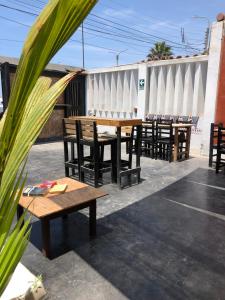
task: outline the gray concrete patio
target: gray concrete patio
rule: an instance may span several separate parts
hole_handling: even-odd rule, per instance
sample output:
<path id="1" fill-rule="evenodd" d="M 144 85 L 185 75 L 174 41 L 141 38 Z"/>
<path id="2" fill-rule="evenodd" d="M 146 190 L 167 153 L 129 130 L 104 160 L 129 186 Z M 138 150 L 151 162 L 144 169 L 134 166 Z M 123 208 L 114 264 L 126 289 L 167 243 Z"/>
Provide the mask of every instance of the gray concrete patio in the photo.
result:
<path id="1" fill-rule="evenodd" d="M 102 187 L 108 192 L 108 196 L 98 201 L 98 235 L 96 239 L 89 241 L 88 232 L 88 220 L 86 211 L 70 215 L 66 223 L 59 219 L 52 222 L 52 236 L 55 258 L 51 260 L 44 258 L 39 249 L 41 244 L 40 223 L 34 218 L 31 240 L 22 261 L 35 275 L 42 274 L 45 286 L 48 292 L 48 299 L 108 299 L 204 299 L 225 299 L 225 285 L 224 281 L 225 267 L 225 243 L 224 239 L 225 225 L 225 178 L 223 174 L 216 176 L 214 171 L 207 169 L 207 160 L 202 158 L 192 158 L 186 161 L 173 163 L 145 158 L 141 158 L 142 172 L 142 183 L 120 191 L 116 185 L 108 184 Z M 27 168 L 29 184 L 40 182 L 45 179 L 56 179 L 64 176 L 63 155 L 62 142 L 33 146 Z"/>

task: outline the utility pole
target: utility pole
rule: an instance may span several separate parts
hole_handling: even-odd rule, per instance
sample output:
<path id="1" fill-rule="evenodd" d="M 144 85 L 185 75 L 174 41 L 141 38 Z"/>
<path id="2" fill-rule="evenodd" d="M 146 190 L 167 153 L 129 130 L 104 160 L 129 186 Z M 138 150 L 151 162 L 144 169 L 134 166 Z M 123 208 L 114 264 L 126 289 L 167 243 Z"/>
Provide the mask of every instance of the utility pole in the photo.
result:
<path id="1" fill-rule="evenodd" d="M 204 16 L 193 16 L 193 18 L 198 19 L 203 19 L 207 21 L 208 25 L 207 30 L 206 28 L 204 43 L 205 44 L 204 51 L 207 52 L 209 51 L 210 42 L 211 36 L 210 37 L 211 33 L 211 24 L 210 19 Z"/>
<path id="2" fill-rule="evenodd" d="M 205 35 L 205 40 L 204 41 L 205 47 L 204 51 L 205 49 L 205 52 L 207 52 L 209 48 L 209 38 L 210 34 L 210 30 L 209 26 L 206 30 Z"/>
<path id="3" fill-rule="evenodd" d="M 185 36 L 184 29 L 185 28 L 181 27 L 181 38 L 182 44 L 185 44 Z"/>
<path id="4" fill-rule="evenodd" d="M 124 49 L 126 50 L 123 50 L 117 53 L 116 56 L 116 64 L 118 67 L 119 63 L 119 60 L 120 54 L 127 51 L 129 49 Z"/>
<path id="5" fill-rule="evenodd" d="M 82 63 L 83 70 L 85 68 L 85 64 L 84 49 L 84 34 L 83 25 L 83 21 L 81 26 L 82 28 L 82 57 L 83 65 Z"/>

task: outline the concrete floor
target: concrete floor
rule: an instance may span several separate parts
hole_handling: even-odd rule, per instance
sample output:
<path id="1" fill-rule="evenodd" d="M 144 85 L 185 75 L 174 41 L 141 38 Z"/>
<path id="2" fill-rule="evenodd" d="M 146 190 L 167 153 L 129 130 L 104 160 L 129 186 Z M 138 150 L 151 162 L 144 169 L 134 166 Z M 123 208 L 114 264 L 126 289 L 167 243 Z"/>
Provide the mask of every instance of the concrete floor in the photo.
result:
<path id="1" fill-rule="evenodd" d="M 187 161 L 174 163 L 153 160 L 148 158 L 141 158 L 142 172 L 142 183 L 123 190 L 118 190 L 117 185 L 107 184 L 103 187 L 110 195 L 98 201 L 98 235 L 96 239 L 89 241 L 87 211 L 70 215 L 66 223 L 59 219 L 52 222 L 51 233 L 55 258 L 50 260 L 42 256 L 40 249 L 41 244 L 40 225 L 34 218 L 31 240 L 22 261 L 35 275 L 42 274 L 45 286 L 48 292 L 48 299 L 69 299 L 95 300 L 104 299 L 108 300 L 127 299 L 137 300 L 148 299 L 225 299 L 225 242 L 224 238 L 225 226 L 225 178 L 223 174 L 215 175 L 214 171 L 207 169 L 207 159 L 192 158 Z M 46 179 L 56 179 L 64 176 L 63 155 L 62 143 L 53 143 L 33 146 L 28 164 L 28 184 L 36 183 Z"/>

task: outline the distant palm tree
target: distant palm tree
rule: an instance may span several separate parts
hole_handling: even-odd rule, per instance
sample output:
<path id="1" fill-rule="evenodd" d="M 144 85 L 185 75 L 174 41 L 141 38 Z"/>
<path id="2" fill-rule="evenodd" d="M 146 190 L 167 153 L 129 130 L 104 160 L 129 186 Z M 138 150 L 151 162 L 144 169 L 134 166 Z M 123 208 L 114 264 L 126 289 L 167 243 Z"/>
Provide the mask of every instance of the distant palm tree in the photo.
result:
<path id="1" fill-rule="evenodd" d="M 158 42 L 156 43 L 155 43 L 154 47 L 150 49 L 150 51 L 148 55 L 147 54 L 147 58 L 156 59 L 161 59 L 165 57 L 168 57 L 174 54 L 172 53 L 171 48 L 171 47 L 164 42 Z"/>

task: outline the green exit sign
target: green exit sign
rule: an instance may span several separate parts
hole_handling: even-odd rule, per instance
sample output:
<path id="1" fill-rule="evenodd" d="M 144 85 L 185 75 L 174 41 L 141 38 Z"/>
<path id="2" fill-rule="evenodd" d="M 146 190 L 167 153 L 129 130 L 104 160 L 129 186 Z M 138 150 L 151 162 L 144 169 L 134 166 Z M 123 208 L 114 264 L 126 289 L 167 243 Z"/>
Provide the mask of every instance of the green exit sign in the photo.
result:
<path id="1" fill-rule="evenodd" d="M 145 79 L 140 79 L 139 82 L 139 90 L 144 90 L 145 86 Z"/>

